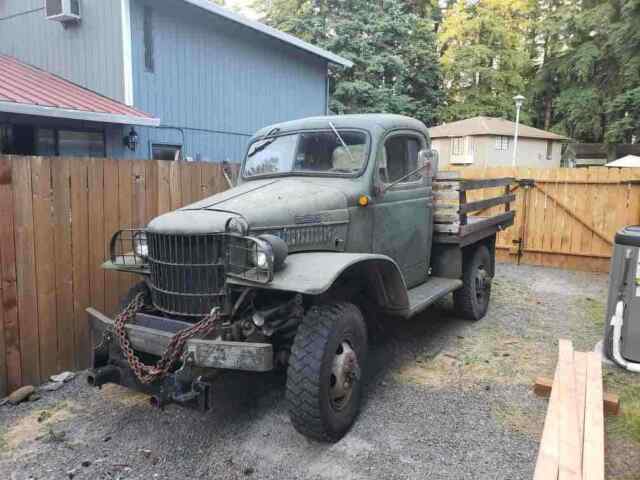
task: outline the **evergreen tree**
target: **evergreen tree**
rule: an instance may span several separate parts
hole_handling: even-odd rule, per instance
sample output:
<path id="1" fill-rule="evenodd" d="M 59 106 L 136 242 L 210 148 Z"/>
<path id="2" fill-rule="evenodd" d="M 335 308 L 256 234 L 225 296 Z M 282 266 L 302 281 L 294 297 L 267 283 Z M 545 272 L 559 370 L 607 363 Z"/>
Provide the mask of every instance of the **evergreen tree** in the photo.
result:
<path id="1" fill-rule="evenodd" d="M 354 62 L 354 67 L 348 69 L 332 67 L 330 71 L 331 109 L 337 113 L 387 112 L 413 116 L 428 124 L 436 123 L 435 113 L 441 100 L 441 77 L 434 31 L 434 22 L 431 17 L 432 7 L 430 1 L 376 0 L 274 0 L 263 11 L 265 22 L 279 29 L 297 36 Z"/>
<path id="2" fill-rule="evenodd" d="M 479 115 L 513 118 L 514 112 L 513 95 L 525 93 L 530 62 L 526 39 L 530 25 L 531 2 L 527 0 L 484 0 L 477 2 L 458 0 L 445 14 L 444 21 L 438 34 L 447 100 L 442 109 L 441 117 L 445 120 L 457 120 Z M 522 120 L 527 118 L 526 109 Z"/>

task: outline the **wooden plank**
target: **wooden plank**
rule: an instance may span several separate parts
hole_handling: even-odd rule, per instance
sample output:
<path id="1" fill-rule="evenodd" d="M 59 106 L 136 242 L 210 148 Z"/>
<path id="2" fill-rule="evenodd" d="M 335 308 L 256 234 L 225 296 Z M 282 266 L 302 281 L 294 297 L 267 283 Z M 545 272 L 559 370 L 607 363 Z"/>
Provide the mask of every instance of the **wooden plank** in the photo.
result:
<path id="1" fill-rule="evenodd" d="M 605 233 L 599 230 L 596 226 L 591 224 L 586 218 L 579 217 L 576 213 L 571 211 L 570 207 L 569 207 L 562 202 L 556 197 L 552 195 L 544 188 L 536 184 L 536 187 L 557 204 L 561 209 L 569 214 L 584 226 L 590 230 L 596 236 L 602 240 L 610 245 L 614 244 L 613 243 L 612 239 Z"/>
<path id="2" fill-rule="evenodd" d="M 154 218 L 159 215 L 158 206 L 159 208 L 158 195 L 159 187 L 158 166 L 158 162 L 146 160 L 144 161 L 145 171 L 145 196 L 146 208 L 144 222 L 143 222 L 145 226 Z"/>
<path id="3" fill-rule="evenodd" d="M 444 205 L 459 205 L 459 196 L 457 191 L 451 190 L 446 190 L 444 191 L 433 191 L 434 204 L 437 206 Z"/>
<path id="4" fill-rule="evenodd" d="M 515 178 L 507 177 L 509 178 L 489 178 L 473 180 L 469 179 L 466 179 L 460 182 L 460 190 L 464 190 L 466 191 L 487 188 L 499 187 L 511 184 L 515 182 Z"/>
<path id="5" fill-rule="evenodd" d="M 38 324 L 37 292 L 35 262 L 35 244 L 33 220 L 33 210 L 31 176 L 31 165 L 28 157 L 13 157 L 13 180 L 15 231 L 15 248 L 17 261 L 16 266 L 17 281 L 18 315 L 20 327 L 20 346 L 23 384 L 38 384 L 41 379 L 40 370 Z"/>
<path id="6" fill-rule="evenodd" d="M 587 363 L 587 356 L 585 352 L 576 352 L 574 354 L 575 372 L 576 402 L 575 406 L 578 416 L 579 438 L 579 443 L 581 447 L 584 443 L 584 421 L 585 413 L 586 391 Z M 582 447 L 579 453 L 582 455 Z M 580 464 L 582 464 L 582 457 L 580 459 Z"/>
<path id="7" fill-rule="evenodd" d="M 119 206 L 118 161 L 114 160 L 104 160 L 103 167 L 103 176 L 104 188 L 103 192 L 104 204 L 104 232 L 103 243 L 104 259 L 109 258 L 110 254 L 110 242 L 113 235 L 120 228 L 119 219 Z M 120 295 L 119 290 L 119 280 L 118 273 L 111 271 L 105 271 L 105 309 L 106 313 L 111 314 L 115 313 L 118 307 Z"/>
<path id="8" fill-rule="evenodd" d="M 191 194 L 192 202 L 197 202 L 203 198 L 203 189 L 201 179 L 201 163 L 197 162 L 193 162 L 188 165 L 189 166 Z"/>
<path id="9" fill-rule="evenodd" d="M 467 213 L 477 211 L 483 209 L 489 208 L 495 206 L 504 204 L 508 204 L 513 201 L 514 201 L 516 197 L 515 194 L 509 194 L 498 197 L 490 198 L 482 200 L 471 202 L 467 202 L 466 204 L 460 205 L 460 213 Z"/>
<path id="10" fill-rule="evenodd" d="M 201 182 L 203 189 L 203 198 L 206 198 L 215 194 L 216 192 L 216 175 L 219 174 L 215 164 L 207 163 L 203 163 L 201 170 Z"/>
<path id="11" fill-rule="evenodd" d="M 105 209 L 104 198 L 104 159 L 93 158 L 89 161 L 88 170 L 88 198 L 89 220 L 89 259 L 90 281 L 90 305 L 101 311 L 105 312 L 105 271 L 100 267 L 106 259 L 104 245 L 104 239 L 105 235 L 104 226 Z"/>
<path id="12" fill-rule="evenodd" d="M 174 210 L 179 208 L 183 205 L 181 185 L 180 178 L 181 180 L 181 162 L 170 162 L 169 167 L 169 182 L 171 203 L 170 204 L 170 210 Z"/>
<path id="13" fill-rule="evenodd" d="M 443 182 L 438 181 L 433 183 L 432 186 L 433 191 L 460 191 L 460 181 L 441 181 Z"/>
<path id="14" fill-rule="evenodd" d="M 586 402 L 585 409 L 583 471 L 583 480 L 604 480 L 605 476 L 604 458 L 605 448 L 604 442 L 605 436 L 603 410 L 601 406 L 603 392 L 602 371 L 600 355 L 594 352 L 588 352 L 587 357 Z"/>
<path id="15" fill-rule="evenodd" d="M 192 195 L 191 187 L 190 168 L 191 164 L 184 162 L 180 162 L 180 187 L 181 191 L 182 199 L 181 207 L 189 204 L 193 202 Z"/>
<path id="16" fill-rule="evenodd" d="M 449 224 L 459 222 L 460 218 L 459 213 L 443 212 L 436 210 L 434 214 L 434 220 L 436 224 Z"/>
<path id="17" fill-rule="evenodd" d="M 456 223 L 452 223 L 454 224 L 434 224 L 434 230 L 435 232 L 444 233 L 449 233 L 456 234 L 458 233 L 460 229 L 460 225 Z"/>
<path id="18" fill-rule="evenodd" d="M 57 158 L 52 164 L 53 205 L 54 239 L 55 253 L 56 312 L 58 351 L 58 370 L 66 370 L 73 369 L 75 365 L 75 348 L 73 302 L 73 278 L 71 219 L 70 160 L 65 158 Z"/>
<path id="19" fill-rule="evenodd" d="M 170 211 L 172 202 L 171 201 L 170 176 L 170 162 L 166 161 L 156 161 L 158 172 L 158 214 L 166 213 Z"/>
<path id="20" fill-rule="evenodd" d="M 439 170 L 440 171 L 437 171 L 435 177 L 434 175 L 433 181 L 446 180 L 457 180 L 461 178 L 460 172 L 456 171 L 447 171 Z"/>
<path id="21" fill-rule="evenodd" d="M 71 181 L 72 242 L 73 280 L 73 290 L 75 357 L 76 368 L 81 369 L 87 368 L 91 361 L 91 350 L 89 326 L 86 320 L 85 310 L 90 304 L 89 233 L 88 184 L 88 159 L 79 159 L 70 163 Z"/>
<path id="22" fill-rule="evenodd" d="M 537 458 L 534 476 L 534 480 L 552 480 L 557 479 L 558 475 L 559 461 L 559 429 L 560 417 L 559 390 L 557 386 L 560 380 L 557 368 L 554 380 L 556 387 L 551 394 L 546 416 Z"/>
<path id="23" fill-rule="evenodd" d="M 41 375 L 43 380 L 57 373 L 57 361 L 58 357 L 55 270 L 55 253 L 54 244 L 51 240 L 54 236 L 54 224 L 52 216 L 53 204 L 51 182 L 51 159 L 44 157 L 31 157 L 31 165 L 33 200 L 34 243 L 35 251 L 36 283 L 37 288 L 38 332 L 40 368 Z"/>
<path id="24" fill-rule="evenodd" d="M 134 182 L 133 173 L 133 161 L 129 160 L 120 160 L 117 162 L 118 170 L 118 189 L 119 193 L 118 198 L 118 229 L 130 229 L 134 227 L 132 206 L 133 186 Z M 134 280 L 130 274 L 124 273 L 117 273 L 118 279 L 118 298 L 120 299 L 126 296 Z"/>
<path id="25" fill-rule="evenodd" d="M 578 414 L 576 410 L 577 399 L 576 390 L 574 352 L 571 341 L 565 340 L 559 340 L 559 355 L 558 364 L 559 376 L 558 391 L 560 408 L 559 437 L 559 480 L 581 480 L 582 472 L 580 459 L 582 446 L 580 442 L 580 436 L 578 424 Z"/>
<path id="26" fill-rule="evenodd" d="M 9 394 L 7 372 L 7 352 L 5 338 L 5 330 L 4 311 L 0 302 L 0 398 L 3 398 Z M 2 284 L 0 281 L 0 301 L 2 297 Z M 0 250 L 2 249 L 2 245 L 0 243 Z"/>
<path id="27" fill-rule="evenodd" d="M 509 211 L 489 218 L 478 221 L 472 222 L 466 225 L 462 225 L 460 228 L 460 235 L 465 236 L 491 226 L 500 224 L 511 225 L 515 216 L 515 212 Z"/>
<path id="28" fill-rule="evenodd" d="M 133 182 L 132 187 L 132 226 L 135 228 L 142 228 L 146 226 L 146 187 L 146 176 L 145 165 L 146 161 L 132 161 L 132 178 Z"/>
<path id="29" fill-rule="evenodd" d="M 0 275 L 0 308 L 2 312 L 4 345 L 4 357 L 6 368 L 6 391 L 10 392 L 20 387 L 22 383 L 21 376 L 20 339 L 17 305 L 15 244 L 14 229 L 14 201 L 12 185 L 12 160 L 8 157 L 0 157 L 0 226 Z"/>

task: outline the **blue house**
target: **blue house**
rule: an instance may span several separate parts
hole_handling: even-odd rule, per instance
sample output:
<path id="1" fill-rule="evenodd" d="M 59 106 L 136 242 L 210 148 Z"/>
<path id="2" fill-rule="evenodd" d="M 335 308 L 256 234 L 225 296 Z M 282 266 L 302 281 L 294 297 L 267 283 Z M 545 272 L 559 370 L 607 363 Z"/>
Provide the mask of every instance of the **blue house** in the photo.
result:
<path id="1" fill-rule="evenodd" d="M 206 0 L 0 0 L 0 153 L 23 153 L 57 155 L 101 155 L 118 158 L 189 159 L 207 161 L 237 161 L 242 158 L 248 138 L 260 127 L 281 121 L 326 113 L 328 108 L 328 65 L 333 64 L 348 68 L 351 62 L 292 36 L 228 11 Z M 6 66 L 17 64 L 49 76 L 57 86 L 42 93 L 33 91 L 33 74 L 24 81 L 10 68 L 3 68 L 2 58 Z M 68 94 L 67 89 L 82 88 L 83 93 Z M 66 88 L 56 82 L 70 82 Z"/>

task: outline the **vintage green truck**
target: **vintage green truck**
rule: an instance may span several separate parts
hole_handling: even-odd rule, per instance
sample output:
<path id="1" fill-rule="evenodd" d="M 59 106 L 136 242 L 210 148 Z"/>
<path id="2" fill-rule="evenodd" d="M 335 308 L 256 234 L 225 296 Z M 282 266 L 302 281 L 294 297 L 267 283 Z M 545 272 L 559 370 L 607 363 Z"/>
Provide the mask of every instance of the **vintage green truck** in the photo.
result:
<path id="1" fill-rule="evenodd" d="M 495 241 L 497 232 L 513 224 L 511 179 L 461 180 L 452 172 L 438 173 L 437 152 L 431 150 L 428 130 L 420 121 L 399 115 L 367 114 L 309 118 L 274 125 L 258 131 L 250 142 L 234 188 L 153 219 L 144 229 L 116 231 L 111 244 L 111 257 L 103 267 L 139 275 L 141 280 L 122 302 L 122 313 L 113 318 L 93 309 L 87 309 L 94 341 L 94 363 L 87 379 L 96 387 L 111 382 L 148 392 L 155 406 L 177 403 L 206 410 L 211 406 L 211 386 L 216 375 L 227 370 L 263 372 L 286 368 L 286 399 L 293 426 L 304 435 L 329 442 L 340 439 L 356 419 L 361 400 L 364 371 L 367 365 L 368 334 L 383 318 L 398 322 L 421 312 L 438 299 L 452 292 L 458 315 L 471 320 L 480 320 L 487 311 L 495 268 Z M 467 203 L 466 192 L 484 187 L 501 188 L 500 196 Z M 476 218 L 467 214 L 502 205 L 505 212 Z"/>

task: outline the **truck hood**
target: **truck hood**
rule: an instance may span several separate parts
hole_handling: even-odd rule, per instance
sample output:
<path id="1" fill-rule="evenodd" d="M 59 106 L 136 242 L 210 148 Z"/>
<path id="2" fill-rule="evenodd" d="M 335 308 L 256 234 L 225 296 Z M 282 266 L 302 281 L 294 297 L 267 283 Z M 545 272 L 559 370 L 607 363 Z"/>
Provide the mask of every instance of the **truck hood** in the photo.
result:
<path id="1" fill-rule="evenodd" d="M 343 193 L 345 184 L 338 180 L 338 187 L 330 185 L 337 180 L 307 179 L 297 177 L 293 178 L 268 179 L 251 181 L 177 210 L 157 217 L 150 222 L 147 228 L 152 232 L 172 234 L 198 234 L 224 232 L 227 221 L 233 217 L 243 217 L 248 223 L 250 230 L 276 227 L 334 223 L 347 223 L 349 219 L 347 194 Z"/>

